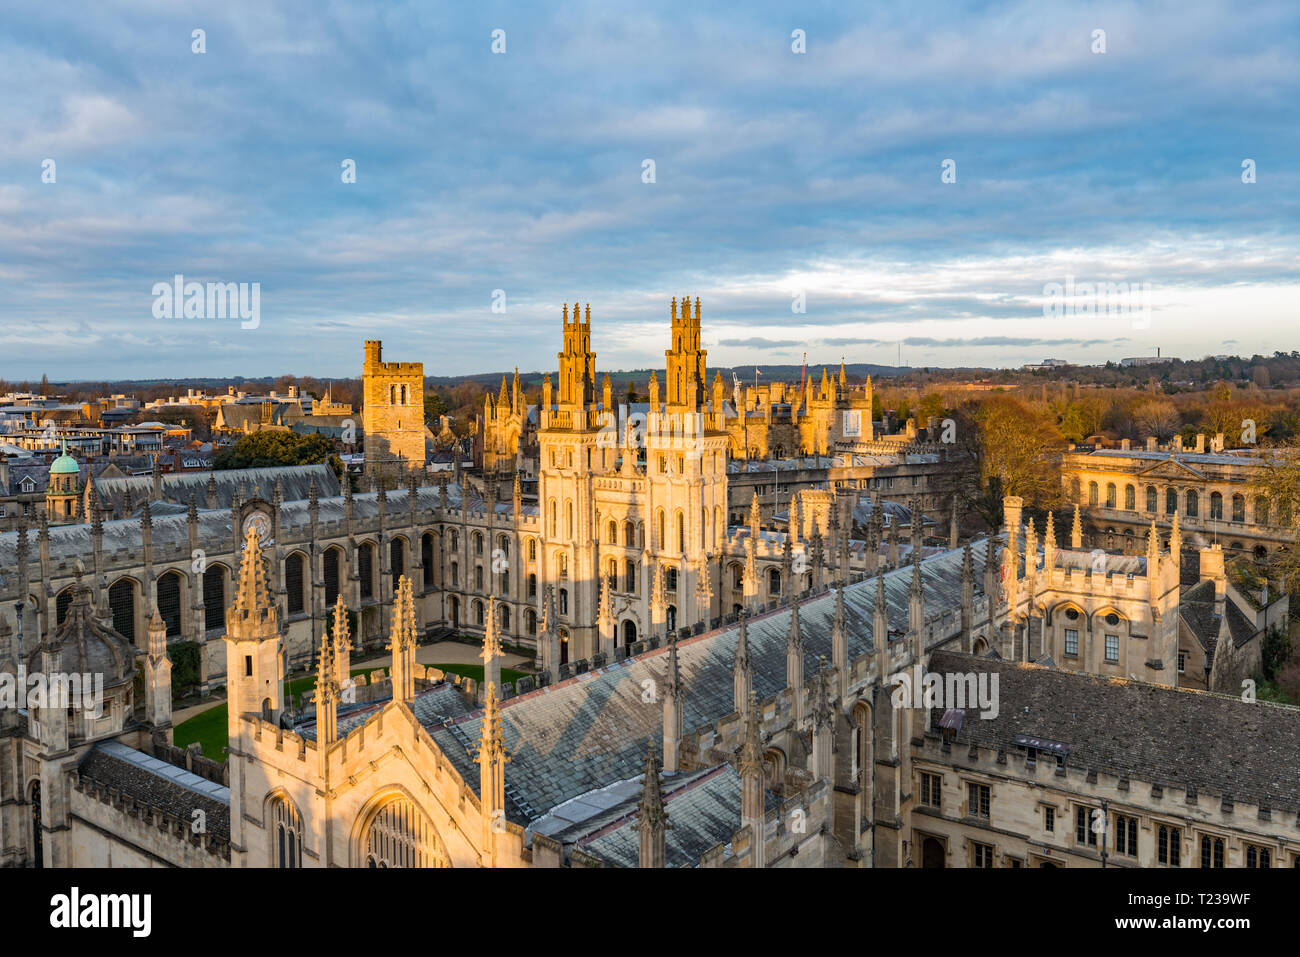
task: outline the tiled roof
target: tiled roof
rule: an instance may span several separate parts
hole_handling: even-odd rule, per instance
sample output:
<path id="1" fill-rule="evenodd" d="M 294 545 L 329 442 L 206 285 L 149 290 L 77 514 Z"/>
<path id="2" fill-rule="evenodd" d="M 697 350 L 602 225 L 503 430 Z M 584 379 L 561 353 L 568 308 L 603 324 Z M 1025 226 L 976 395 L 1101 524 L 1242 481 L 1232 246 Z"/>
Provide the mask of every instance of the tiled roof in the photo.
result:
<path id="1" fill-rule="evenodd" d="M 220 838 L 229 841 L 230 796 L 228 787 L 209 781 L 190 772 L 115 741 L 97 743 L 83 758 L 78 768 L 80 774 L 103 785 L 117 788 L 137 801 L 189 823 L 196 809 L 205 813 L 207 831 Z"/>
<path id="2" fill-rule="evenodd" d="M 662 694 L 667 650 L 663 647 L 504 702 L 500 712 L 505 744 L 512 758 L 506 769 L 507 818 L 523 825 L 563 802 L 642 772 L 646 741 L 662 734 L 662 701 L 642 698 L 648 687 Z M 731 625 L 678 643 L 680 670 L 685 689 L 683 723 L 687 734 L 733 713 L 733 667 L 739 626 Z M 791 613 L 789 606 L 749 619 L 749 649 L 754 671 L 754 690 L 762 701 L 785 688 L 785 648 Z M 922 579 L 927 607 L 933 610 L 960 607 L 962 551 L 953 549 L 922 562 Z M 830 591 L 800 604 L 800 622 L 805 645 L 805 674 L 813 674 L 819 655 L 830 661 L 834 593 Z M 871 652 L 876 578 L 851 585 L 844 591 L 849 661 Z M 477 772 L 465 749 L 480 734 L 480 710 L 428 730 L 467 782 L 477 788 Z M 886 601 L 891 629 L 906 630 L 912 569 L 907 565 L 884 576 Z M 972 546 L 976 569 L 982 566 L 985 541 Z"/>
<path id="3" fill-rule="evenodd" d="M 946 651 L 933 653 L 929 670 L 942 673 L 995 672 L 999 677 L 999 712 L 993 719 L 970 714 L 957 741 L 1016 753 L 1015 735 L 1031 735 L 1071 745 L 1067 766 L 1106 772 L 1156 784 L 1216 795 L 1294 815 L 1300 810 L 1300 708 L 1170 687 L 1043 668 Z M 943 709 L 931 711 L 936 727 Z"/>

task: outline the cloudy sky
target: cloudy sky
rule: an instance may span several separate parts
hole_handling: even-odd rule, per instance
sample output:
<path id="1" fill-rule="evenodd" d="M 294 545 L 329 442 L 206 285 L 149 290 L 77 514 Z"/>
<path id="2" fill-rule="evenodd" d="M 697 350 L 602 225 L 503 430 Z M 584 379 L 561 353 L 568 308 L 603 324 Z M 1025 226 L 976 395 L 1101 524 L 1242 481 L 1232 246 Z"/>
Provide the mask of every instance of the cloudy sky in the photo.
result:
<path id="1" fill-rule="evenodd" d="M 267 2 L 201 5 L 167 2 L 8 5 L 0 55 L 0 377 L 57 379 L 359 373 L 363 339 L 383 338 L 386 357 L 422 361 L 429 375 L 554 366 L 563 302 L 590 302 L 599 368 L 662 365 L 670 296 L 700 296 L 710 363 L 861 362 L 1009 366 L 1050 356 L 1089 362 L 1155 352 L 1184 356 L 1300 349 L 1300 7 L 1293 3 L 948 4 L 630 4 L 566 2 L 546 13 L 523 4 Z M 185 280 L 260 283 L 260 325 L 225 318 L 155 317 L 154 284 Z M 1068 282 L 1140 284 L 1116 314 L 1089 315 L 1096 299 L 1052 295 Z M 355 161 L 356 183 L 342 182 L 344 160 Z M 505 53 L 493 53 L 493 30 L 504 30 Z M 1256 182 L 1243 183 L 1243 161 L 1253 160 Z M 504 290 L 505 312 L 493 311 L 494 290 Z"/>

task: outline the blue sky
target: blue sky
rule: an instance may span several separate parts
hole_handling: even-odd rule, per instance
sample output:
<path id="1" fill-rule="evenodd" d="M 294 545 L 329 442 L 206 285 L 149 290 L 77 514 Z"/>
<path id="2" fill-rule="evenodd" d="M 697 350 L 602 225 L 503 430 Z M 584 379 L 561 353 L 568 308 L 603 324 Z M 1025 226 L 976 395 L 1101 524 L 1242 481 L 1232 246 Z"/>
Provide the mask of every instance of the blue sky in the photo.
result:
<path id="1" fill-rule="evenodd" d="M 1297 349 L 1300 306 L 1300 7 L 1294 3 L 894 4 L 454 4 L 130 2 L 79 6 L 7 4 L 0 63 L 0 377 L 65 379 L 294 374 L 358 375 L 365 338 L 383 338 L 386 357 L 422 361 L 429 375 L 554 366 L 562 302 L 591 302 L 598 368 L 662 366 L 670 296 L 700 296 L 710 363 L 884 362 L 917 365 L 1015 365 L 1049 356 L 1092 362 L 1156 351 L 1187 357 Z M 261 283 L 261 325 L 243 330 L 236 319 L 154 318 L 152 287 L 180 273 L 190 280 Z M 1067 282 L 1149 283 L 1149 315 L 1044 317 L 1045 288 Z M 340 182 L 343 160 L 356 161 L 356 183 Z M 956 161 L 956 183 L 940 182 L 944 159 Z M 806 31 L 806 54 L 791 52 L 793 30 Z M 1242 183 L 1242 160 L 1255 160 L 1257 182 Z M 56 160 L 56 182 L 41 182 L 43 160 Z M 202 28 L 207 53 L 192 53 L 192 30 Z M 491 311 L 493 290 L 505 290 L 506 313 Z M 505 30 L 505 54 L 491 52 L 494 29 Z M 655 183 L 642 182 L 643 160 L 655 160 Z M 1092 53 L 1096 29 L 1105 30 L 1106 53 Z M 792 313 L 794 291 L 804 292 L 806 312 Z"/>

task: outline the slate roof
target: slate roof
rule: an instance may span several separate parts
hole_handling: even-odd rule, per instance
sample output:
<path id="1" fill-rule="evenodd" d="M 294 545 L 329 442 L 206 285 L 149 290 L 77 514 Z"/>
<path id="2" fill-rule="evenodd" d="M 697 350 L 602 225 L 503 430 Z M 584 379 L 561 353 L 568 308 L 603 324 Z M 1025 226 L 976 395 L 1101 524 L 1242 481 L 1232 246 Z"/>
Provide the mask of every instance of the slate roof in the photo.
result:
<path id="1" fill-rule="evenodd" d="M 1235 647 L 1239 648 L 1258 634 L 1254 622 L 1247 618 L 1232 600 L 1227 600 L 1226 605 L 1225 616 L 1227 620 L 1229 631 Z"/>
<path id="2" fill-rule="evenodd" d="M 1221 620 L 1215 612 L 1215 589 L 1213 580 L 1208 579 L 1184 591 L 1181 597 L 1179 609 L 1181 619 L 1197 639 L 1207 655 L 1213 654 L 1220 630 Z"/>
<path id="3" fill-rule="evenodd" d="M 665 867 L 694 867 L 708 849 L 727 840 L 740 828 L 741 786 L 740 776 L 733 766 L 726 764 L 689 775 L 665 776 L 663 783 L 669 826 L 665 832 Z M 593 830 L 588 822 L 589 833 L 575 840 L 576 845 L 611 866 L 629 868 L 638 867 L 639 834 L 635 827 L 638 820 L 643 777 L 627 782 L 632 793 L 599 819 L 603 826 Z M 770 811 L 781 804 L 780 798 L 771 791 L 765 791 L 765 809 Z M 572 836 L 570 829 L 550 835 L 559 840 Z"/>
<path id="4" fill-rule="evenodd" d="M 663 647 L 504 702 L 500 711 L 505 745 L 512 758 L 506 770 L 508 819 L 524 825 L 565 801 L 642 773 L 646 741 L 662 734 L 662 704 L 643 702 L 644 682 L 651 679 L 662 690 L 668 650 Z M 680 672 L 685 688 L 683 723 L 687 733 L 732 714 L 733 670 L 738 624 L 678 642 Z M 772 697 L 785 687 L 785 647 L 791 614 L 789 606 L 752 618 L 747 628 L 755 691 L 761 701 Z M 962 550 L 950 550 L 924 560 L 921 567 L 926 606 L 932 610 L 960 607 Z M 426 728 L 466 781 L 476 789 L 478 776 L 467 750 L 480 736 L 481 710 Z M 800 604 L 800 623 L 805 645 L 805 672 L 811 676 L 821 655 L 830 661 L 834 593 L 830 591 Z M 851 585 L 844 591 L 849 661 L 871 652 L 876 578 Z M 883 576 L 890 630 L 906 630 L 912 569 L 908 565 Z M 986 543 L 982 540 L 971 547 L 976 568 L 982 562 Z"/>
<path id="5" fill-rule="evenodd" d="M 277 478 L 281 481 L 284 501 L 308 499 L 310 482 L 315 479 L 319 498 L 340 496 L 339 485 L 332 469 L 327 465 L 312 465 L 169 473 L 161 475 L 163 500 L 187 506 L 192 495 L 200 508 L 207 508 L 207 490 L 209 478 L 214 479 L 218 508 L 229 509 L 237 491 L 243 486 L 245 496 L 258 496 L 268 501 L 272 499 Z M 96 479 L 95 490 L 102 505 L 111 506 L 114 515 L 121 515 L 129 489 L 133 505 L 142 503 L 153 492 L 152 475 Z"/>
<path id="6" fill-rule="evenodd" d="M 1035 736 L 1071 745 L 1066 766 L 1108 772 L 1167 787 L 1187 788 L 1293 815 L 1300 811 L 1300 708 L 1229 696 L 1043 668 L 942 650 L 931 655 L 930 670 L 943 673 L 992 671 L 999 675 L 999 712 L 995 718 L 983 719 L 972 713 L 957 741 L 1016 753 L 1016 734 Z M 943 709 L 931 711 L 936 727 Z"/>
<path id="7" fill-rule="evenodd" d="M 1168 451 L 1148 451 L 1144 449 L 1097 449 L 1087 454 L 1092 456 L 1103 457 L 1136 458 L 1156 461 L 1161 460 L 1171 460 L 1180 464 L 1257 465 L 1262 463 L 1260 457 L 1251 451 L 1239 455 L 1220 453 L 1197 453 L 1193 451 L 1174 452 Z"/>
<path id="8" fill-rule="evenodd" d="M 230 789 L 116 741 L 106 741 L 95 745 L 83 758 L 78 767 L 79 773 L 100 784 L 117 788 L 137 802 L 174 816 L 187 823 L 191 821 L 195 809 L 204 811 L 208 832 L 229 841 Z"/>

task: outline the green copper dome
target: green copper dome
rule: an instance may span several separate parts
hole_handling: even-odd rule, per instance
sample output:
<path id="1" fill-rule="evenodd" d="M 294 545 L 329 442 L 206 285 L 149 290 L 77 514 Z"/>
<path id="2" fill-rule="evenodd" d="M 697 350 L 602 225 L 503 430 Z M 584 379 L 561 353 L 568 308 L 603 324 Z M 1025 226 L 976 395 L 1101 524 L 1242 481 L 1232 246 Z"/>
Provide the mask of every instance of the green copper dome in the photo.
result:
<path id="1" fill-rule="evenodd" d="M 63 454 L 56 458 L 51 465 L 50 470 L 50 475 L 61 474 L 79 474 L 79 467 L 76 461 L 72 456 L 67 455 L 66 442 L 63 445 Z"/>

